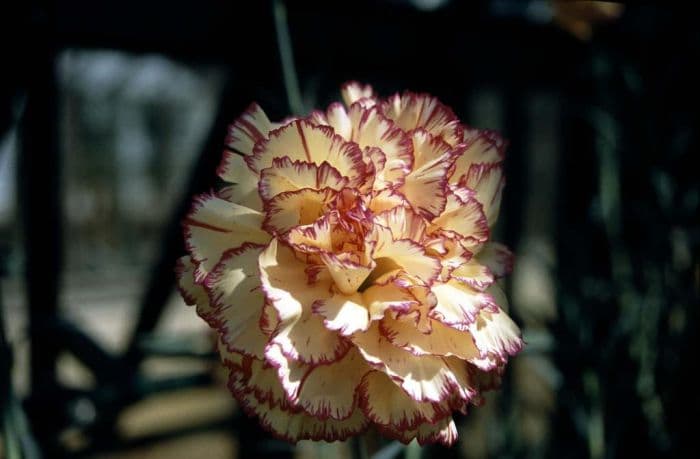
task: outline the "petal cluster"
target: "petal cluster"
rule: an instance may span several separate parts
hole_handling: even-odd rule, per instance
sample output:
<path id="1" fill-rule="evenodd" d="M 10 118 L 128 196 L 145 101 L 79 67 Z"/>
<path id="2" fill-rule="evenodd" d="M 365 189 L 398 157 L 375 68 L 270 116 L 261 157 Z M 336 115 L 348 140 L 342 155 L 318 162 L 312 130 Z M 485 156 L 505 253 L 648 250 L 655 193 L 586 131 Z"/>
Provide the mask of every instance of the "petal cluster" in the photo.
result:
<path id="1" fill-rule="evenodd" d="M 403 441 L 454 443 L 457 433 L 451 414 L 481 402 L 483 392 L 498 386 L 506 361 L 523 348 L 519 329 L 506 312 L 506 298 L 496 282 L 511 270 L 512 255 L 505 246 L 490 241 L 490 230 L 497 219 L 504 181 L 502 167 L 505 144 L 495 132 L 467 128 L 450 109 L 428 94 L 405 93 L 379 99 L 370 87 L 350 82 L 342 88 L 344 104 L 336 103 L 307 117 L 273 123 L 255 103 L 231 127 L 218 175 L 228 184 L 219 191 L 197 197 L 184 224 L 188 255 L 179 260 L 177 270 L 182 297 L 218 332 L 218 347 L 224 364 L 229 370 L 229 387 L 243 408 L 274 434 L 288 440 L 341 440 L 373 426 L 387 436 Z"/>

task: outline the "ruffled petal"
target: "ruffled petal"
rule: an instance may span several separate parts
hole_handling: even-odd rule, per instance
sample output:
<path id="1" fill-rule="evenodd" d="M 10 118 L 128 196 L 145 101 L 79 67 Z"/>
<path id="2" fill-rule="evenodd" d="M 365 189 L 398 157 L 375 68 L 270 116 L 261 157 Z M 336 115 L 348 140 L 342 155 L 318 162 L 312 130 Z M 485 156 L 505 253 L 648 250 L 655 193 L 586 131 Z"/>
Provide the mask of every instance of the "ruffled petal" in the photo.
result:
<path id="1" fill-rule="evenodd" d="M 342 85 L 341 92 L 343 100 L 347 106 L 351 106 L 354 103 L 366 99 L 373 99 L 375 96 L 372 86 L 368 84 L 363 85 L 355 81 L 351 81 Z"/>
<path id="2" fill-rule="evenodd" d="M 430 355 L 455 356 L 465 360 L 479 358 L 480 353 L 468 332 L 455 329 L 434 321 L 431 327 L 430 333 L 421 333 L 412 323 L 387 317 L 381 321 L 379 326 L 382 335 L 386 337 L 392 344 L 415 355 Z"/>
<path id="3" fill-rule="evenodd" d="M 503 311 L 499 309 L 497 312 L 487 311 L 481 311 L 475 321 L 468 328 L 472 336 L 477 347 L 481 352 L 483 356 L 495 356 L 502 362 L 507 361 L 508 356 L 514 356 L 523 349 L 523 343 L 520 331 L 518 327 L 510 317 Z"/>
<path id="4" fill-rule="evenodd" d="M 459 390 L 455 376 L 442 357 L 429 355 L 415 356 L 409 352 L 392 345 L 387 338 L 382 335 L 376 321 L 366 332 L 356 334 L 351 337 L 352 341 L 365 359 L 371 366 L 382 371 L 397 382 L 414 400 L 423 401 L 441 402 L 451 396 L 454 390 Z"/>
<path id="5" fill-rule="evenodd" d="M 444 324 L 459 330 L 468 330 L 469 326 L 473 324 L 481 311 L 486 308 L 492 312 L 497 308 L 491 295 L 474 290 L 468 286 L 455 280 L 451 280 L 445 283 L 436 283 L 430 288 L 437 299 L 437 304 L 430 312 L 430 317 L 440 321 Z"/>
<path id="6" fill-rule="evenodd" d="M 375 223 L 381 225 L 390 229 L 394 239 L 409 239 L 418 242 L 422 241 L 426 231 L 426 223 L 424 219 L 417 214 L 411 209 L 401 206 L 392 209 L 384 211 L 375 216 Z"/>
<path id="7" fill-rule="evenodd" d="M 249 416 L 255 416 L 259 419 L 262 426 L 276 437 L 292 443 L 302 440 L 325 441 L 343 441 L 366 430 L 368 421 L 360 409 L 354 410 L 350 416 L 343 420 L 327 419 L 323 420 L 304 413 L 292 412 L 279 406 L 258 402 L 252 394 L 244 394 L 239 398 L 239 402 Z"/>
<path id="8" fill-rule="evenodd" d="M 375 183 L 375 189 L 381 189 L 390 184 L 396 184 L 410 171 L 413 163 L 412 145 L 409 137 L 390 120 L 381 114 L 377 107 L 367 109 L 358 104 L 353 104 L 350 109 L 349 115 L 352 128 L 352 140 L 362 148 L 375 147 L 380 149 L 383 155 L 381 167 L 376 170 Z"/>
<path id="9" fill-rule="evenodd" d="M 407 175 L 404 184 L 400 190 L 414 209 L 422 216 L 427 219 L 431 220 L 441 214 L 445 208 L 447 200 L 447 172 L 451 165 L 451 155 L 447 154 L 427 162 Z"/>
<path id="10" fill-rule="evenodd" d="M 232 184 L 222 189 L 219 193 L 221 197 L 231 202 L 260 211 L 262 210 L 262 203 L 258 190 L 258 178 L 256 174 L 250 170 L 244 160 L 242 155 L 229 151 L 225 151 L 222 162 L 217 171 L 218 175 L 225 181 Z"/>
<path id="11" fill-rule="evenodd" d="M 376 224 L 373 229 L 372 239 L 375 243 L 373 256 L 375 260 L 386 258 L 405 270 L 405 271 L 427 283 L 431 283 L 439 274 L 441 270 L 441 266 L 440 261 L 436 258 L 428 255 L 423 247 L 417 243 L 407 239 L 394 240 L 391 231 L 387 228 Z"/>
<path id="12" fill-rule="evenodd" d="M 458 119 L 450 108 L 441 103 L 437 98 L 429 95 L 407 92 L 401 95 L 397 94 L 387 99 L 382 106 L 384 114 L 395 122 L 401 129 L 408 131 L 418 128 L 422 128 L 434 136 L 439 137 L 451 145 L 456 145 L 462 142 L 463 136 L 463 130 Z"/>
<path id="13" fill-rule="evenodd" d="M 500 164 L 476 164 L 471 166 L 466 176 L 460 181 L 460 185 L 468 187 L 476 192 L 475 198 L 481 203 L 490 227 L 494 225 L 497 219 L 500 208 L 502 194 L 505 182 Z"/>
<path id="14" fill-rule="evenodd" d="M 231 150 L 246 155 L 252 154 L 255 143 L 266 138 L 269 132 L 279 126 L 271 123 L 261 107 L 257 103 L 252 103 L 240 117 L 229 127 L 229 131 L 226 143 Z"/>
<path id="15" fill-rule="evenodd" d="M 339 171 L 327 162 L 317 165 L 313 163 L 298 161 L 293 161 L 287 157 L 274 159 L 272 167 L 262 170 L 258 187 L 260 197 L 266 202 L 281 193 L 306 189 L 320 190 L 326 188 L 330 188 L 337 191 L 345 187 L 348 183 L 348 179 L 342 176 Z"/>
<path id="16" fill-rule="evenodd" d="M 464 144 L 466 148 L 463 149 L 455 162 L 455 166 L 450 179 L 450 184 L 456 185 L 467 175 L 472 165 L 477 164 L 500 164 L 503 160 L 506 143 L 497 132 L 486 130 L 465 130 L 464 137 Z"/>
<path id="17" fill-rule="evenodd" d="M 362 293 L 363 301 L 367 308 L 369 313 L 370 320 L 381 320 L 387 311 L 407 312 L 411 307 L 417 303 L 416 298 L 411 294 L 410 290 L 406 287 L 394 282 L 388 282 L 383 284 L 376 283 L 368 288 Z"/>
<path id="18" fill-rule="evenodd" d="M 252 170 L 259 173 L 272 165 L 275 158 L 287 158 L 292 161 L 297 161 L 313 163 L 319 166 L 324 162 L 328 162 L 332 166 L 344 177 L 349 179 L 351 186 L 356 186 L 366 180 L 366 168 L 360 148 L 354 143 L 345 141 L 341 136 L 335 134 L 332 128 L 325 126 L 318 126 L 307 120 L 294 120 L 288 124 L 270 133 L 268 139 L 256 145 L 252 156 L 246 157 L 246 162 Z"/>
<path id="19" fill-rule="evenodd" d="M 478 261 L 487 267 L 496 278 L 501 278 L 511 273 L 513 268 L 514 258 L 513 254 L 505 245 L 495 242 L 489 242 L 483 245 L 477 256 Z"/>
<path id="20" fill-rule="evenodd" d="M 364 306 L 362 295 L 357 292 L 351 295 L 336 294 L 329 298 L 324 300 L 319 300 L 313 304 L 313 311 L 323 317 L 325 326 L 331 330 L 336 330 L 342 335 L 347 336 L 359 331 L 365 331 L 369 326 L 369 318 L 368 309 Z"/>
<path id="21" fill-rule="evenodd" d="M 447 196 L 447 202 L 444 211 L 436 218 L 431 223 L 430 231 L 448 231 L 479 243 L 485 242 L 489 236 L 489 226 L 481 204 L 476 198 L 470 195 L 461 197 L 451 191 Z"/>
<path id="22" fill-rule="evenodd" d="M 221 341 L 231 350 L 261 359 L 268 339 L 259 326 L 264 299 L 261 288 L 258 264 L 258 258 L 264 246 L 260 245 L 246 244 L 237 249 L 226 252 L 220 261 L 205 281 L 205 287 L 208 291 L 212 309 L 209 313 L 199 313 L 211 326 L 219 331 Z"/>
<path id="23" fill-rule="evenodd" d="M 298 225 L 307 225 L 312 223 L 322 216 L 329 205 L 337 196 L 337 192 L 329 187 L 321 190 L 306 188 L 295 191 L 284 192 L 279 194 L 265 204 L 266 211 L 262 225 L 271 234 L 281 235 Z"/>
<path id="24" fill-rule="evenodd" d="M 350 344 L 337 333 L 326 328 L 321 317 L 312 313 L 312 304 L 319 299 L 325 299 L 331 296 L 330 281 L 324 279 L 310 285 L 307 281 L 303 263 L 296 259 L 291 249 L 278 244 L 274 238 L 260 256 L 259 261 L 262 287 L 267 301 L 276 310 L 279 322 L 270 342 L 278 345 L 287 357 L 311 364 L 335 361 L 348 351 Z"/>
<path id="25" fill-rule="evenodd" d="M 203 286 L 195 282 L 195 274 L 196 266 L 192 261 L 189 255 L 178 258 L 175 269 L 178 289 L 187 305 L 202 305 L 206 308 L 209 308 L 209 298 L 207 293 Z"/>
<path id="26" fill-rule="evenodd" d="M 403 431 L 413 429 L 424 423 L 434 423 L 450 414 L 449 410 L 445 405 L 428 402 L 416 401 L 397 385 L 384 373 L 377 371 L 371 371 L 363 377 L 359 390 L 359 404 L 362 410 L 371 421 L 381 426 L 385 426 L 394 430 Z"/>
<path id="27" fill-rule="evenodd" d="M 461 145 L 457 147 L 451 145 L 438 136 L 434 136 L 429 132 L 422 128 L 416 128 L 412 133 L 411 140 L 412 140 L 414 160 L 413 168 L 418 169 L 436 158 L 442 157 L 447 154 L 454 156 L 460 155 L 465 147 Z"/>
<path id="28" fill-rule="evenodd" d="M 356 350 L 352 350 L 336 362 L 326 365 L 319 365 L 312 367 L 304 377 L 298 395 L 298 403 L 306 412 L 322 420 L 327 419 L 333 419 L 340 420 L 345 419 L 352 415 L 356 405 L 358 388 L 362 379 L 371 369 Z"/>
<path id="29" fill-rule="evenodd" d="M 365 264 L 359 263 L 352 260 L 354 254 L 346 253 L 337 254 L 323 252 L 319 255 L 326 266 L 338 289 L 343 293 L 348 295 L 357 291 L 373 270 L 375 263 L 371 261 Z"/>
<path id="30" fill-rule="evenodd" d="M 185 240 L 192 258 L 198 264 L 195 274 L 195 280 L 200 283 L 208 273 L 219 261 L 224 252 L 242 246 L 245 242 L 264 244 L 270 240 L 270 236 L 262 229 L 263 215 L 259 212 L 240 205 L 234 204 L 215 195 L 201 195 L 194 200 L 193 208 L 183 223 L 185 230 Z"/>
<path id="31" fill-rule="evenodd" d="M 470 260 L 469 262 L 462 264 L 451 272 L 451 278 L 467 285 L 475 290 L 483 291 L 493 284 L 495 280 L 494 276 L 487 266 L 481 264 L 474 260 Z"/>

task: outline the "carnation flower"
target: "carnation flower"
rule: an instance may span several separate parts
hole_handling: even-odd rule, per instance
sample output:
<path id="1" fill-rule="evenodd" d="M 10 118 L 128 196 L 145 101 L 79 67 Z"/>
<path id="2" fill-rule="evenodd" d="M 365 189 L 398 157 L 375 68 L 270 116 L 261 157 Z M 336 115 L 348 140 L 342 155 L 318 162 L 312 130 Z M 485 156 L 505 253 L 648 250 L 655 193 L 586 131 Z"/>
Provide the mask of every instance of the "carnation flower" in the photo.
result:
<path id="1" fill-rule="evenodd" d="M 407 92 L 381 100 L 370 87 L 348 82 L 342 91 L 345 104 L 335 103 L 306 117 L 273 123 L 255 103 L 231 126 L 218 176 L 228 184 L 219 191 L 197 196 L 184 224 L 188 255 L 180 259 L 177 269 L 181 294 L 218 333 L 218 349 L 230 375 L 228 386 L 244 410 L 275 435 L 288 440 L 343 440 L 372 426 L 385 435 L 405 442 L 452 444 L 458 436 L 451 414 L 482 402 L 482 392 L 497 387 L 506 361 L 523 348 L 519 329 L 505 311 L 507 301 L 496 280 L 510 272 L 513 256 L 505 246 L 490 241 L 490 230 L 497 218 L 504 182 L 502 168 L 505 143 L 495 132 L 465 127 L 449 108 L 430 95 Z"/>

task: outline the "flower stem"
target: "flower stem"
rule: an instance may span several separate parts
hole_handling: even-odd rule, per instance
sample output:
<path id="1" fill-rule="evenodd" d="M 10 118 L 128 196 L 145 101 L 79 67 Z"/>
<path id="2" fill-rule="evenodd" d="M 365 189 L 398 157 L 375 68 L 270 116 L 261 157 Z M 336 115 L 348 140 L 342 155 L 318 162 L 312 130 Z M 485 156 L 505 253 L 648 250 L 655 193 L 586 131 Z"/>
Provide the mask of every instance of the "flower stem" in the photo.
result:
<path id="1" fill-rule="evenodd" d="M 293 52 L 289 30 L 287 22 L 287 16 L 286 7 L 283 0 L 274 0 L 273 5 L 273 12 L 278 45 L 279 50 L 284 81 L 288 104 L 291 112 L 297 115 L 304 115 L 304 109 L 294 62 Z"/>

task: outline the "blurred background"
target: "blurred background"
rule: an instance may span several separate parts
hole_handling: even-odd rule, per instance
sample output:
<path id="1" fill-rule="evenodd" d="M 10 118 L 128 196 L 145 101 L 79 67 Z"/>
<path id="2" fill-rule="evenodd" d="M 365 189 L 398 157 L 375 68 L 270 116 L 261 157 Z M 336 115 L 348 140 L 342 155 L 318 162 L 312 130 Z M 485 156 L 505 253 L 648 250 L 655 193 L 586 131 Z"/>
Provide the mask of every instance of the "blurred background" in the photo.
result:
<path id="1" fill-rule="evenodd" d="M 692 458 L 700 399 L 691 371 L 697 361 L 700 288 L 700 170 L 695 159 L 700 149 L 700 35 L 690 2 L 607 2 L 516 0 L 259 1 L 187 0 L 115 1 L 59 0 L 3 3 L 0 23 L 3 78 L 0 96 L 0 458 L 283 458 L 360 457 L 356 442 L 333 444 L 300 442 L 295 448 L 271 439 L 239 411 L 225 387 L 207 328 L 174 290 L 173 261 L 184 253 L 179 223 L 192 195 L 213 188 L 227 125 L 254 99 L 276 120 L 336 101 L 340 84 L 351 79 L 372 84 L 383 96 L 405 89 L 430 92 L 452 107 L 460 118 L 475 127 L 500 130 L 508 140 L 507 185 L 496 237 L 516 252 L 515 270 L 507 282 L 513 314 L 529 346 L 509 365 L 501 392 L 488 395 L 486 405 L 457 420 L 461 439 L 453 449 L 402 447 L 369 434 L 367 442 L 375 458 Z"/>

